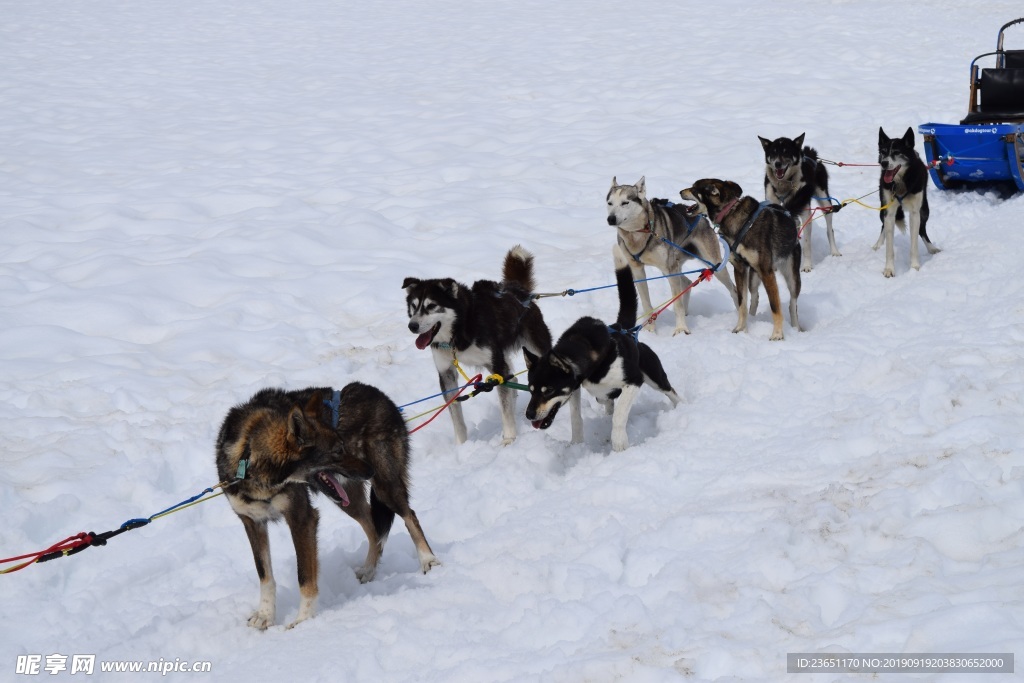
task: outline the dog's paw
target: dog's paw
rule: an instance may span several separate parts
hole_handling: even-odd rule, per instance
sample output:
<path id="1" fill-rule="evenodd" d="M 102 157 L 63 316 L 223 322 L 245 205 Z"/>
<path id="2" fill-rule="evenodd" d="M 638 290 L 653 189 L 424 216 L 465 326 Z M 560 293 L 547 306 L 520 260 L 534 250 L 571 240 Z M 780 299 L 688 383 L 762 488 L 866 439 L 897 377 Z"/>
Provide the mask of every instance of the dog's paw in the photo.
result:
<path id="1" fill-rule="evenodd" d="M 813 266 L 809 264 L 806 264 L 801 266 L 801 272 L 806 273 L 812 272 L 813 268 Z"/>
<path id="2" fill-rule="evenodd" d="M 288 624 L 285 628 L 285 630 L 290 630 L 296 627 L 296 626 L 312 616 L 314 616 L 311 614 L 307 616 L 304 616 L 300 614 L 294 621 Z"/>
<path id="3" fill-rule="evenodd" d="M 770 341 L 779 341 L 784 340 L 784 334 L 781 332 L 777 333 L 773 333 L 770 337 Z"/>
<path id="4" fill-rule="evenodd" d="M 355 574 L 360 583 L 367 583 L 373 580 L 375 576 L 377 567 L 375 566 L 362 566 L 354 571 Z"/>
<path id="5" fill-rule="evenodd" d="M 262 611 L 256 611 L 248 618 L 248 626 L 261 630 L 265 630 L 274 623 L 274 614 L 270 614 Z"/>
<path id="6" fill-rule="evenodd" d="M 895 276 L 894 268 L 888 267 L 883 270 L 883 276 L 887 278 L 891 278 Z"/>
<path id="7" fill-rule="evenodd" d="M 941 252 L 941 248 L 929 243 L 926 243 L 926 248 L 930 254 L 935 254 Z"/>
<path id="8" fill-rule="evenodd" d="M 836 257 L 841 257 L 842 255 L 840 251 L 836 248 L 832 248 L 830 254 L 831 252 L 831 256 Z"/>
<path id="9" fill-rule="evenodd" d="M 432 554 L 420 558 L 421 569 L 424 574 L 428 573 L 432 567 L 441 566 L 441 562 Z"/>
<path id="10" fill-rule="evenodd" d="M 621 452 L 629 448 L 629 443 L 627 439 L 612 438 L 612 450 L 615 452 Z"/>
<path id="11" fill-rule="evenodd" d="M 745 331 L 745 325 L 738 325 L 732 329 L 733 334 L 743 332 Z"/>
<path id="12" fill-rule="evenodd" d="M 681 333 L 687 335 L 692 334 L 686 325 L 677 325 L 673 332 L 673 337 Z"/>
<path id="13" fill-rule="evenodd" d="M 505 447 L 510 445 L 514 443 L 516 439 L 516 436 L 504 436 L 501 442 L 501 446 Z"/>

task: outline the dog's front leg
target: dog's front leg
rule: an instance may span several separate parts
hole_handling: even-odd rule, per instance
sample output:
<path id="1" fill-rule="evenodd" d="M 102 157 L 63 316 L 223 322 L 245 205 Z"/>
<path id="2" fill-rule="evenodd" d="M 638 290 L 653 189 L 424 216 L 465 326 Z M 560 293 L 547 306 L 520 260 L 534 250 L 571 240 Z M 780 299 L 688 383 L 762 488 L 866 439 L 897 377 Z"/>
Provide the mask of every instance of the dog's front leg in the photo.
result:
<path id="1" fill-rule="evenodd" d="M 747 303 L 749 296 L 748 292 L 750 271 L 749 267 L 744 263 L 738 260 L 734 264 L 734 277 L 736 289 L 738 297 L 738 318 L 737 323 L 733 330 L 734 334 L 746 330 L 747 312 Z"/>
<path id="2" fill-rule="evenodd" d="M 260 599 L 259 606 L 248 620 L 248 625 L 261 630 L 265 630 L 274 623 L 276 616 L 276 585 L 273 573 L 270 555 L 269 538 L 266 521 L 258 522 L 246 516 L 239 515 L 244 527 L 251 546 L 260 583 Z"/>
<path id="3" fill-rule="evenodd" d="M 884 240 L 886 257 L 883 273 L 884 277 L 891 278 L 895 276 L 894 265 L 894 242 L 895 220 L 895 211 L 892 209 L 886 209 L 883 214 L 883 223 L 882 234 L 878 241 Z"/>
<path id="4" fill-rule="evenodd" d="M 501 408 L 502 422 L 502 446 L 511 445 L 515 440 L 517 435 L 516 424 L 516 392 L 503 384 L 498 386 L 498 397 Z M 508 360 L 500 350 L 495 350 L 492 354 L 490 367 L 492 372 L 502 378 L 502 381 L 512 381 L 511 372 Z"/>
<path id="5" fill-rule="evenodd" d="M 736 289 L 727 267 L 722 267 L 717 271 L 715 272 L 715 276 L 727 289 L 732 299 L 735 306 L 739 307 L 739 301 Z"/>
<path id="6" fill-rule="evenodd" d="M 823 211 L 826 224 L 827 234 L 830 250 L 830 256 L 837 257 L 843 256 L 838 249 L 835 241 L 833 225 L 832 206 L 831 202 L 827 200 L 817 200 L 818 205 Z"/>
<path id="7" fill-rule="evenodd" d="M 802 227 L 801 242 L 802 249 L 801 272 L 811 272 L 813 269 L 813 263 L 811 251 L 811 244 L 812 228 L 811 213 L 809 209 L 798 214 L 798 219 Z"/>
<path id="8" fill-rule="evenodd" d="M 673 336 L 680 333 L 691 334 L 686 324 L 686 318 L 690 296 L 690 287 L 693 282 L 684 275 L 677 274 L 676 276 L 670 278 L 670 287 L 672 295 L 675 300 L 673 306 L 673 310 L 676 316 L 676 326 L 673 332 Z M 687 292 L 681 296 L 678 295 L 685 290 Z"/>
<path id="9" fill-rule="evenodd" d="M 642 264 L 637 265 L 636 262 L 631 259 L 629 263 L 631 272 L 634 280 L 636 282 L 635 286 L 640 300 L 641 308 L 641 317 L 645 317 L 650 316 L 654 309 L 651 303 L 645 268 Z M 655 321 L 651 320 L 644 325 L 646 331 L 653 332 L 655 328 Z"/>
<path id="10" fill-rule="evenodd" d="M 284 514 L 290 529 L 296 553 L 297 571 L 301 600 L 297 618 L 287 628 L 292 628 L 299 623 L 314 616 L 318 594 L 318 555 L 317 542 L 318 512 L 310 503 L 304 488 L 301 493 L 294 493 Z"/>
<path id="11" fill-rule="evenodd" d="M 612 417 L 612 429 L 611 438 L 613 451 L 620 452 L 630 447 L 626 428 L 631 407 L 639 391 L 639 385 L 626 385 L 615 401 L 614 411 Z"/>
<path id="12" fill-rule="evenodd" d="M 515 390 L 504 386 L 499 386 L 498 391 L 499 400 L 501 407 L 503 429 L 502 432 L 502 446 L 507 446 L 512 444 L 515 440 L 517 435 L 515 414 L 516 404 L 516 397 Z"/>
<path id="13" fill-rule="evenodd" d="M 583 426 L 581 410 L 581 389 L 576 389 L 570 396 L 569 400 L 570 406 L 571 430 L 571 443 L 580 443 L 584 442 Z"/>
<path id="14" fill-rule="evenodd" d="M 458 376 L 455 369 L 449 364 L 442 369 L 438 361 L 439 383 L 446 402 L 454 396 L 454 392 L 458 387 Z M 460 401 L 454 401 L 448 408 L 454 428 L 456 444 L 464 444 L 467 439 L 467 430 Z"/>

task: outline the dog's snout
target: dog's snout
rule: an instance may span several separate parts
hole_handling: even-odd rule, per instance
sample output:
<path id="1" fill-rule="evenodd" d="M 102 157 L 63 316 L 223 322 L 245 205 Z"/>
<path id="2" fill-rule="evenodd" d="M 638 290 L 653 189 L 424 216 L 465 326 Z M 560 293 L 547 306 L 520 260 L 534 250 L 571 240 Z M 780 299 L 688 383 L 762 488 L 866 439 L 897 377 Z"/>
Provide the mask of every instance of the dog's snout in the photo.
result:
<path id="1" fill-rule="evenodd" d="M 408 329 L 413 333 L 418 333 L 419 329 L 419 327 L 418 323 L 414 321 L 410 321 L 408 325 Z"/>
<path id="2" fill-rule="evenodd" d="M 616 215 L 612 214 L 607 217 L 607 221 L 609 225 L 613 226 L 617 225 L 617 220 Z"/>

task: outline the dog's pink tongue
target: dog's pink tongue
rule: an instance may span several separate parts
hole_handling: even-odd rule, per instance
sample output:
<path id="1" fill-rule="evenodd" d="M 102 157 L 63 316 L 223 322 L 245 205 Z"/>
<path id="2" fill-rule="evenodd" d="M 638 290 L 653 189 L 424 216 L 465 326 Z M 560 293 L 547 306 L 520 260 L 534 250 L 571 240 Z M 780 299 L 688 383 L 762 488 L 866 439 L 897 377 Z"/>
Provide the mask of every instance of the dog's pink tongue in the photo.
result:
<path id="1" fill-rule="evenodd" d="M 540 420 L 536 420 L 531 422 L 533 428 L 538 429 L 541 427 L 542 421 Z"/>
<path id="2" fill-rule="evenodd" d="M 776 175 L 777 179 L 782 179 L 785 175 L 785 170 L 783 169 L 776 169 Z"/>
<path id="3" fill-rule="evenodd" d="M 342 506 L 347 506 L 351 503 L 347 494 L 340 484 L 333 475 L 329 473 L 325 473 L 325 477 L 327 481 L 332 487 L 340 499 Z"/>
<path id="4" fill-rule="evenodd" d="M 428 332 L 422 334 L 418 336 L 415 342 L 416 347 L 421 350 L 427 348 L 430 344 L 432 340 L 433 336 L 432 332 Z"/>
<path id="5" fill-rule="evenodd" d="M 884 171 L 883 178 L 884 182 L 889 183 L 893 182 L 896 173 L 900 170 L 901 166 L 898 166 L 894 168 Z"/>

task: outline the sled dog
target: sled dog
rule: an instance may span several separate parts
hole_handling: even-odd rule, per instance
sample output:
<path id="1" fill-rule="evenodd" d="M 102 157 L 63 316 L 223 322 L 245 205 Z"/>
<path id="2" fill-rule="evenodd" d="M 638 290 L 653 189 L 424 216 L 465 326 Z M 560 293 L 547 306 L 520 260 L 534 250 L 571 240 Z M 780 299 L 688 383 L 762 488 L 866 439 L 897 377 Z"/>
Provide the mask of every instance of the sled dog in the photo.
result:
<path id="1" fill-rule="evenodd" d="M 374 387 L 355 382 L 336 392 L 329 388 L 311 388 L 295 391 L 269 388 L 261 390 L 244 403 L 229 410 L 216 441 L 216 464 L 221 481 L 232 482 L 224 488 L 226 497 L 243 524 L 252 549 L 260 584 L 260 603 L 247 623 L 262 630 L 276 622 L 276 588 L 270 556 L 268 522 L 286 520 L 295 546 L 301 599 L 297 618 L 288 628 L 314 615 L 318 593 L 317 510 L 311 503 L 310 492 L 323 494 L 359 523 L 368 538 L 369 547 L 365 563 L 356 573 L 363 583 L 372 579 L 396 513 L 403 519 L 418 552 L 421 569 L 426 572 L 438 563 L 409 504 L 408 484 L 409 440 L 403 417 L 391 400 Z"/>
<path id="2" fill-rule="evenodd" d="M 431 348 L 442 392 L 451 392 L 459 386 L 459 377 L 453 361 L 466 365 L 481 367 L 504 378 L 511 377 L 511 355 L 525 347 L 535 354 L 547 353 L 551 345 L 551 336 L 538 306 L 531 296 L 534 289 L 532 255 L 517 244 L 505 257 L 502 282 L 479 280 L 469 287 L 450 278 L 425 280 L 409 277 L 404 280 L 410 332 L 417 335 L 415 343 L 418 349 Z M 503 446 L 512 443 L 516 437 L 515 390 L 499 385 L 498 392 L 502 410 Z M 467 432 L 461 406 L 457 401 L 449 407 L 454 427 L 456 443 L 466 442 Z"/>
<path id="3" fill-rule="evenodd" d="M 648 346 L 635 339 L 633 328 L 637 313 L 637 297 L 630 269 L 623 258 L 616 263 L 617 288 L 620 300 L 618 318 L 613 326 L 591 317 L 582 317 L 566 330 L 550 351 L 538 356 L 524 349 L 528 370 L 528 383 L 531 397 L 525 414 L 535 428 L 546 429 L 551 425 L 560 407 L 569 401 L 571 412 L 571 438 L 573 443 L 580 443 L 584 440 L 579 392 L 581 387 L 596 397 L 612 416 L 611 442 L 613 451 L 621 451 L 629 447 L 626 425 L 631 407 L 642 384 L 646 383 L 664 393 L 675 406 L 680 400 L 670 384 L 659 358 Z"/>
<path id="4" fill-rule="evenodd" d="M 644 266 L 655 267 L 668 277 L 673 297 L 693 283 L 684 275 L 678 275 L 688 260 L 697 257 L 713 267 L 719 263 L 722 257 L 719 242 L 706 218 L 687 216 L 681 206 L 672 204 L 664 199 L 647 199 L 644 176 L 634 185 L 619 185 L 614 177 L 607 196 L 608 224 L 617 228 L 618 235 L 616 248 L 629 264 L 644 313 L 653 313 Z M 672 305 L 677 320 L 673 334 L 690 333 L 686 321 L 690 293 L 688 291 Z M 735 304 L 738 300 L 733 283 L 726 269 L 722 268 L 714 274 L 728 290 Z M 653 332 L 654 324 L 652 320 L 646 329 Z"/>
<path id="5" fill-rule="evenodd" d="M 928 171 L 926 166 L 914 148 L 915 138 L 913 129 L 909 127 L 902 138 L 889 138 L 880 126 L 879 130 L 880 198 L 883 209 L 880 214 L 882 223 L 880 235 L 872 249 L 877 250 L 884 241 L 886 248 L 886 259 L 883 274 L 886 278 L 894 277 L 894 227 L 898 226 L 902 232 L 906 232 L 905 214 L 909 216 L 910 230 L 910 266 L 916 270 L 920 269 L 918 235 L 923 240 L 929 253 L 934 254 L 941 250 L 930 241 L 926 231 L 926 225 L 929 215 L 927 196 Z"/>
<path id="6" fill-rule="evenodd" d="M 692 214 L 705 213 L 719 228 L 721 233 L 729 242 L 736 286 L 740 298 L 737 325 L 732 332 L 740 332 L 746 330 L 747 314 L 746 301 L 750 287 L 749 278 L 756 276 L 764 285 L 771 307 L 773 322 L 772 340 L 783 340 L 783 318 L 778 285 L 775 274 L 776 270 L 780 271 L 790 291 L 789 313 L 792 327 L 799 330 L 797 302 L 801 287 L 800 264 L 801 250 L 794 218 L 783 207 L 742 195 L 742 188 L 734 182 L 715 179 L 702 179 L 680 192 L 682 200 L 696 202 L 687 209 Z"/>
<path id="7" fill-rule="evenodd" d="M 815 149 L 803 145 L 805 133 L 794 139 L 781 137 L 774 141 L 758 136 L 764 150 L 766 167 L 764 181 L 766 201 L 782 205 L 803 227 L 801 240 L 802 248 L 801 271 L 810 272 L 813 267 L 811 241 L 812 228 L 811 213 L 811 201 L 823 209 L 830 209 L 827 169 L 819 160 Z M 841 256 L 835 242 L 831 210 L 824 213 L 831 256 Z"/>

